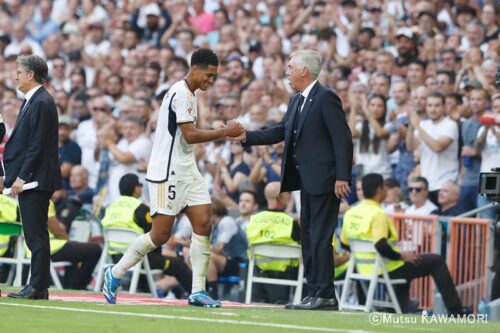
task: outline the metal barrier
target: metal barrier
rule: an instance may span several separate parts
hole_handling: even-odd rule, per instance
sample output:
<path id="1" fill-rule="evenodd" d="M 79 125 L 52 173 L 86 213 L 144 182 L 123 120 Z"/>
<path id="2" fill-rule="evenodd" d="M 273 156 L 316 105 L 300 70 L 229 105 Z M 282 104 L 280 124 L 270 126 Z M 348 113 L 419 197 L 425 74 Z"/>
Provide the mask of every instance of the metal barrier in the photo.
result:
<path id="1" fill-rule="evenodd" d="M 488 264 L 490 261 L 492 253 L 492 234 L 490 230 L 490 223 L 488 219 L 467 218 L 455 217 L 450 219 L 450 226 L 449 230 L 450 236 L 448 266 L 460 297 L 464 305 L 473 306 L 474 312 L 477 313 L 477 305 L 481 298 L 488 299 L 489 291 L 487 287 L 489 283 Z"/>
<path id="2" fill-rule="evenodd" d="M 440 247 L 441 233 L 441 228 L 438 227 L 438 217 L 434 215 L 411 215 L 396 213 L 391 216 L 398 233 L 400 243 L 400 249 L 402 252 L 429 253 L 436 253 Z M 410 299 L 418 299 L 420 308 L 433 308 L 434 294 L 434 290 L 435 286 L 431 276 L 416 279 L 411 282 L 410 293 Z"/>

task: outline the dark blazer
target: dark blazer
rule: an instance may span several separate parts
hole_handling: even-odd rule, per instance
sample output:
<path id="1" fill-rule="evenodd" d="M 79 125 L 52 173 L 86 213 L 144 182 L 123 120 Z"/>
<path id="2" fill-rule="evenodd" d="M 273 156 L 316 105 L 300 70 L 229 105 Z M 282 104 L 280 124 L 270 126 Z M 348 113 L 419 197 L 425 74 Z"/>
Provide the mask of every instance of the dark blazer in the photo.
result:
<path id="1" fill-rule="evenodd" d="M 293 156 L 293 122 L 301 94 L 294 95 L 289 102 L 288 109 L 282 121 L 272 128 L 261 131 L 250 131 L 246 133 L 246 141 L 242 144 L 246 146 L 255 145 L 267 145 L 285 141 L 285 147 L 281 172 L 281 192 L 303 190 L 314 195 L 329 193 L 334 191 L 335 180 L 350 181 L 352 164 L 353 150 L 352 136 L 339 97 L 331 90 L 324 87 L 317 82 L 313 87 L 304 103 L 299 120 L 295 145 L 295 166 Z"/>
<path id="2" fill-rule="evenodd" d="M 38 181 L 38 186 L 35 191 L 46 191 L 53 192 L 61 187 L 61 174 L 58 159 L 58 118 L 56 105 L 50 95 L 44 87 L 40 87 L 30 99 L 24 107 L 19 115 L 14 128 L 5 147 L 4 158 L 5 174 L 4 187 L 11 187 L 17 176 L 27 182 Z"/>

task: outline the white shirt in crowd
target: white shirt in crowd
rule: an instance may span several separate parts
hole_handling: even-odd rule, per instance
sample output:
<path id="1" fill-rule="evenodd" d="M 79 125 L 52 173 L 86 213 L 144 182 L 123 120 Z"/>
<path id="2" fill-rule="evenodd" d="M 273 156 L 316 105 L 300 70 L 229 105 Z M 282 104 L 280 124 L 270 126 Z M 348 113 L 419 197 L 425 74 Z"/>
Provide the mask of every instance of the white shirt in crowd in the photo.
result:
<path id="1" fill-rule="evenodd" d="M 118 162 L 110 153 L 109 179 L 108 188 L 109 202 L 113 202 L 120 196 L 119 189 L 119 182 L 122 176 L 128 173 L 133 173 L 138 175 L 140 182 L 144 184 L 146 176 L 145 173 L 139 172 L 137 170 L 138 166 L 138 162 L 134 162 L 129 164 L 125 164 Z M 133 155 L 136 161 L 143 159 L 147 161 L 150 157 L 152 148 L 152 144 L 150 140 L 143 135 L 141 135 L 130 143 L 126 140 L 122 139 L 118 142 L 117 147 L 120 151 L 129 152 Z M 145 202 L 149 202 L 148 187 L 143 185 L 141 200 Z"/>
<path id="2" fill-rule="evenodd" d="M 405 214 L 412 215 L 427 215 L 431 214 L 431 212 L 438 208 L 437 206 L 428 199 L 427 199 L 423 206 L 422 206 L 418 208 L 413 204 L 410 206 L 405 210 Z"/>
<path id="3" fill-rule="evenodd" d="M 486 137 L 484 146 L 481 152 L 481 159 L 482 157 L 480 172 L 491 172 L 491 168 L 500 167 L 500 142 L 495 135 L 491 130 L 489 130 Z M 481 136 L 485 129 L 483 125 L 478 132 L 477 137 Z M 497 132 L 500 132 L 500 126 L 495 126 Z"/>
<path id="4" fill-rule="evenodd" d="M 449 180 L 453 181 L 457 180 L 459 170 L 458 153 L 458 138 L 459 136 L 457 123 L 447 117 L 436 123 L 430 119 L 422 120 L 420 124 L 420 129 L 426 132 L 431 138 L 436 139 L 443 137 L 449 137 L 453 142 L 444 150 L 437 153 L 429 148 L 421 138 L 420 140 L 420 157 L 421 175 L 426 178 L 429 184 L 429 191 L 435 191 L 440 189 L 445 182 Z M 415 134 L 418 136 L 418 129 Z"/>

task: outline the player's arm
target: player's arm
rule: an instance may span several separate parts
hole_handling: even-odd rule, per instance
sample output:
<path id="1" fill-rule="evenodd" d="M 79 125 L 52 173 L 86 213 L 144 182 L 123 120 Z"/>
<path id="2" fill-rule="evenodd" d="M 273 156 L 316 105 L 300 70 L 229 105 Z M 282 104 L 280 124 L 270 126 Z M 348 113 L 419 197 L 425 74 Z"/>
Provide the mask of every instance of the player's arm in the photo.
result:
<path id="1" fill-rule="evenodd" d="M 243 126 L 238 122 L 228 122 L 227 126 L 221 128 L 210 130 L 202 130 L 196 128 L 193 122 L 187 122 L 185 123 L 180 123 L 178 124 L 184 138 L 188 144 L 192 144 L 208 142 L 212 141 L 229 136 L 231 137 L 240 135 L 244 130 Z"/>

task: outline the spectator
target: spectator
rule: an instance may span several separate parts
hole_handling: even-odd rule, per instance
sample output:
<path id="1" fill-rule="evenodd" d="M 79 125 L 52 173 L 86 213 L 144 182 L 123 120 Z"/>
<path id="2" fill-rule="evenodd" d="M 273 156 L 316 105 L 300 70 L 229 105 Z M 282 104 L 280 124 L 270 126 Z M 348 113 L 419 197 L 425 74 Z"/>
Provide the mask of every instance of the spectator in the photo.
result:
<path id="1" fill-rule="evenodd" d="M 447 181 L 442 187 L 439 192 L 438 200 L 439 206 L 437 209 L 431 212 L 433 214 L 445 216 L 455 217 L 460 215 L 468 211 L 463 206 L 461 201 L 459 201 L 460 191 L 460 187 L 455 183 L 451 181 Z"/>
<path id="2" fill-rule="evenodd" d="M 456 181 L 458 176 L 458 163 L 457 159 L 458 151 L 458 128 L 456 123 L 445 116 L 445 99 L 442 94 L 435 92 L 428 95 L 426 107 L 426 112 L 429 119 L 422 120 L 415 114 L 410 114 L 410 125 L 408 130 L 406 143 L 409 150 L 415 150 L 419 145 L 421 162 L 421 170 L 422 176 L 429 182 L 429 196 L 432 202 L 436 204 L 438 192 L 444 182 L 448 180 Z"/>
<path id="3" fill-rule="evenodd" d="M 218 299 L 218 276 L 240 276 L 240 262 L 244 262 L 246 258 L 246 253 L 248 246 L 248 242 L 244 231 L 241 224 L 235 221 L 232 217 L 228 216 L 228 212 L 224 204 L 216 199 L 212 199 L 212 221 L 214 228 L 212 235 L 212 239 L 211 254 L 208 268 L 207 279 L 208 292 L 213 299 Z"/>
<path id="4" fill-rule="evenodd" d="M 500 159 L 500 126 L 496 125 L 484 125 L 480 127 L 474 146 L 476 151 L 480 152 L 482 158 L 480 172 L 491 172 L 491 168 L 498 167 L 498 162 Z M 498 116 L 500 113 L 500 95 L 498 94 L 492 98 L 492 114 Z M 491 208 L 478 214 L 482 218 L 488 218 L 493 221 L 496 219 L 495 210 Z M 477 206 L 480 207 L 491 203 L 491 200 L 483 196 L 478 194 L 477 199 Z"/>
<path id="5" fill-rule="evenodd" d="M 355 157 L 357 172 L 358 176 L 373 172 L 377 170 L 387 178 L 391 176 L 391 168 L 387 143 L 390 132 L 389 133 L 390 124 L 386 122 L 386 117 L 387 109 L 384 96 L 379 95 L 372 95 L 363 107 L 363 116 L 359 122 L 355 113 L 351 112 L 349 118 L 349 125 L 356 144 L 355 153 Z"/>
<path id="6" fill-rule="evenodd" d="M 410 198 L 411 204 L 405 211 L 406 214 L 415 215 L 428 215 L 432 213 L 438 207 L 428 198 L 429 192 L 429 185 L 427 180 L 423 177 L 414 177 L 409 180 L 408 187 Z"/>
<path id="7" fill-rule="evenodd" d="M 408 206 L 405 201 L 405 199 L 399 183 L 396 178 L 389 178 L 384 181 L 384 185 L 386 189 L 386 197 L 382 204 L 382 208 L 386 214 L 391 215 L 394 213 L 404 213 Z M 362 191 L 362 181 L 360 185 L 361 187 L 361 193 Z"/>
<path id="8" fill-rule="evenodd" d="M 245 232 L 252 215 L 258 210 L 259 206 L 256 193 L 250 190 L 245 190 L 240 193 L 240 196 L 238 206 L 240 216 L 235 220 L 241 227 Z"/>
<path id="9" fill-rule="evenodd" d="M 145 182 L 145 169 L 140 169 L 141 165 L 141 161 L 148 161 L 151 153 L 152 145 L 151 141 L 144 136 L 144 125 L 138 117 L 131 116 L 124 121 L 121 125 L 121 132 L 123 137 L 117 143 L 113 139 L 113 133 L 110 132 L 106 134 L 105 145 L 109 152 L 110 156 L 109 178 L 108 187 L 109 199 L 111 203 L 119 197 L 119 191 L 118 184 L 123 175 L 130 173 L 138 173 L 141 182 Z M 146 201 L 149 200 L 148 194 L 143 192 L 142 200 Z"/>
<path id="10" fill-rule="evenodd" d="M 42 43 L 45 39 L 51 35 L 55 34 L 59 30 L 59 26 L 56 22 L 52 20 L 51 16 L 52 10 L 52 2 L 47 0 L 41 0 L 38 6 L 38 12 L 28 24 L 28 30 L 30 35 L 33 39 L 39 43 Z"/>
<path id="11" fill-rule="evenodd" d="M 59 116 L 59 150 L 58 148 L 59 156 L 59 163 L 61 170 L 62 179 L 63 183 L 63 188 L 68 189 L 69 187 L 69 177 L 71 170 L 73 166 L 81 164 L 82 152 L 80 147 L 75 141 L 71 140 L 72 124 L 70 116 Z"/>
<path id="12" fill-rule="evenodd" d="M 168 10 L 160 8 L 157 3 L 150 3 L 142 7 L 137 8 L 133 15 L 132 15 L 130 23 L 131 27 L 138 37 L 139 41 L 154 46 L 159 46 L 162 36 L 172 23 L 172 20 L 168 11 Z"/>
<path id="13" fill-rule="evenodd" d="M 89 184 L 91 188 L 96 188 L 99 169 L 101 161 L 95 156 L 95 153 L 97 145 L 97 132 L 103 125 L 105 123 L 112 121 L 112 114 L 110 108 L 102 96 L 97 96 L 91 99 L 89 106 L 91 117 L 90 119 L 83 121 L 77 126 L 76 140 L 82 151 L 82 166 L 86 168 L 89 172 Z"/>
<path id="14" fill-rule="evenodd" d="M 215 17 L 213 13 L 206 12 L 204 9 L 205 5 L 205 0 L 192 0 L 191 4 L 194 14 L 189 17 L 189 21 L 191 24 L 199 33 L 206 34 L 212 31 L 216 28 L 216 24 Z"/>
<path id="15" fill-rule="evenodd" d="M 265 186 L 271 182 L 275 182 L 281 180 L 281 171 L 282 157 L 284 148 L 284 144 L 282 142 L 272 146 L 271 148 L 266 146 L 257 146 L 255 151 L 257 157 L 249 175 L 249 181 L 251 185 L 255 187 L 257 193 L 258 203 L 260 207 L 265 207 L 267 203 L 265 199 L 264 192 Z"/>
<path id="16" fill-rule="evenodd" d="M 488 93 L 483 89 L 473 89 L 470 93 L 470 101 L 469 105 L 472 112 L 472 117 L 464 121 L 461 125 L 461 136 L 463 141 L 463 145 L 461 151 L 462 161 L 460 197 L 459 201 L 462 208 L 468 211 L 475 209 L 478 194 L 479 174 L 481 163 L 480 153 L 474 148 L 474 144 L 477 138 L 478 133 L 481 126 L 479 119 L 486 111 L 490 98 Z"/>
<path id="17" fill-rule="evenodd" d="M 244 149 L 240 142 L 234 141 L 236 142 L 231 142 L 231 161 L 228 168 L 228 166 L 225 161 L 221 156 L 217 161 L 219 173 L 215 181 L 225 188 L 230 199 L 236 203 L 239 197 L 240 188 L 248 178 L 250 173 L 250 169 L 243 159 Z"/>

